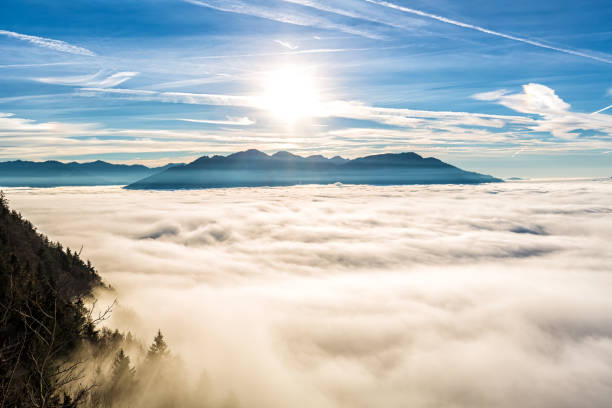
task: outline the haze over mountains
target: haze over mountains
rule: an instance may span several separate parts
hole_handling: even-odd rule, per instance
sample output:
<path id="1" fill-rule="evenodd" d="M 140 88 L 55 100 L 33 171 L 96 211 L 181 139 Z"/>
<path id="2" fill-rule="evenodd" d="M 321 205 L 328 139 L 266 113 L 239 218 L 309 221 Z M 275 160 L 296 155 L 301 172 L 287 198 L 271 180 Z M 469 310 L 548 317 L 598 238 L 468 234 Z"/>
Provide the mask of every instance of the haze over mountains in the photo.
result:
<path id="1" fill-rule="evenodd" d="M 151 168 L 141 165 L 129 165 L 113 164 L 99 160 L 94 162 L 80 163 L 75 162 L 65 163 L 54 161 L 37 162 L 16 160 L 17 161 L 0 162 L 0 186 L 19 187 L 91 186 L 98 185 L 125 185 L 165 170 L 170 167 L 183 165 L 171 163 L 161 167 Z"/>
<path id="2" fill-rule="evenodd" d="M 286 186 L 300 184 L 330 184 L 334 183 L 353 184 L 387 185 L 424 184 L 473 184 L 502 181 L 491 176 L 465 171 L 434 158 L 424 158 L 415 153 L 384 154 L 374 155 L 349 160 L 338 157 L 328 159 L 322 156 L 303 157 L 283 151 L 268 155 L 258 150 L 253 149 L 224 156 L 204 156 L 184 166 L 171 168 L 127 186 L 128 189 L 184 189 L 271 186 Z"/>

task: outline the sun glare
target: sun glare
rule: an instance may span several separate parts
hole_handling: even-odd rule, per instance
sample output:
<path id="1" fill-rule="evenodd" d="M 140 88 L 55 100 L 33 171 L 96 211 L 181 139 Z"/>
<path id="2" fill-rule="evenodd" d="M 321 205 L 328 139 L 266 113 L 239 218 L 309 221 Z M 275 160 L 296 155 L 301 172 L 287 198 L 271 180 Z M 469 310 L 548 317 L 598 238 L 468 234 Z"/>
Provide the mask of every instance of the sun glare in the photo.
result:
<path id="1" fill-rule="evenodd" d="M 294 66 L 288 66 L 268 73 L 265 82 L 265 88 L 262 103 L 265 109 L 272 113 L 276 117 L 288 123 L 314 116 L 317 114 L 320 104 L 316 81 L 308 70 L 299 68 Z"/>

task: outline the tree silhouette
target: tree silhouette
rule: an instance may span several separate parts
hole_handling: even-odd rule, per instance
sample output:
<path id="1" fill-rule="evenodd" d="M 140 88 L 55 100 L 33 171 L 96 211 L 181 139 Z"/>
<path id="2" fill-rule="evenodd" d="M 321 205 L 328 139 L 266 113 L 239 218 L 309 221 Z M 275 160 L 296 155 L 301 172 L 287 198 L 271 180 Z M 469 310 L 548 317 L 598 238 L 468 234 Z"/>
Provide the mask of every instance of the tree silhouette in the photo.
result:
<path id="1" fill-rule="evenodd" d="M 158 332 L 153 341 L 153 342 L 149 348 L 147 355 L 148 358 L 153 359 L 157 359 L 165 357 L 169 355 L 169 351 L 167 345 L 161 332 L 159 329 Z"/>
<path id="2" fill-rule="evenodd" d="M 93 307 L 87 310 L 82 299 L 91 297 L 94 288 L 102 286 L 100 278 L 91 266 L 84 263 L 74 251 L 64 251 L 60 244 L 51 242 L 44 236 L 38 233 L 31 223 L 23 218 L 18 212 L 10 210 L 5 195 L 0 191 L 0 407 L 64 407 L 75 406 L 84 401 L 92 386 L 81 383 L 85 376 L 84 361 L 73 358 L 74 352 L 83 346 L 95 345 L 97 340 L 96 324 L 104 319 L 109 310 L 96 317 L 92 315 Z"/>
<path id="3" fill-rule="evenodd" d="M 128 382 L 134 379 L 135 375 L 135 368 L 130 366 L 130 359 L 128 355 L 126 355 L 123 349 L 121 349 L 117 354 L 113 363 L 112 375 L 114 383 L 121 382 Z"/>

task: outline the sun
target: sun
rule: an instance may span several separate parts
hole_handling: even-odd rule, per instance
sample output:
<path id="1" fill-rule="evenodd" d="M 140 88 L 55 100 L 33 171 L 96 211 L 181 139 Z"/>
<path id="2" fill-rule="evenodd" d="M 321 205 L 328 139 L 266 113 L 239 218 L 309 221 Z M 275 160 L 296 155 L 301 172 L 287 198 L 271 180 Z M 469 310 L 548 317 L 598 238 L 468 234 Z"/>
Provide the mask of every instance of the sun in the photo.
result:
<path id="1" fill-rule="evenodd" d="M 271 113 L 279 119 L 285 122 L 290 123 L 307 118 L 316 116 L 320 108 L 320 103 L 317 85 L 311 71 L 293 66 L 287 66 L 271 71 L 267 75 L 264 82 L 264 93 L 262 99 L 263 108 Z"/>

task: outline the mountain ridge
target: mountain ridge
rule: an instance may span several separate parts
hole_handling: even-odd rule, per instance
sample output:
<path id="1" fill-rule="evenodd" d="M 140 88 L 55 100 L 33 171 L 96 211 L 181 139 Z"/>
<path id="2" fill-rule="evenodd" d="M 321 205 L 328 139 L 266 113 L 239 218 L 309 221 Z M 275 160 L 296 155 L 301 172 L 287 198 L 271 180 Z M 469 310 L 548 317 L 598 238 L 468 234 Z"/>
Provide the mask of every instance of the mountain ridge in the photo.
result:
<path id="1" fill-rule="evenodd" d="M 46 187 L 69 186 L 112 185 L 114 184 L 124 185 L 163 171 L 169 168 L 183 165 L 183 163 L 171 163 L 158 167 L 148 167 L 141 164 L 114 164 L 99 160 L 89 162 L 79 163 L 74 161 L 66 163 L 54 160 L 38 161 L 13 160 L 0 162 L 0 186 L 17 187 Z"/>
<path id="2" fill-rule="evenodd" d="M 183 166 L 171 168 L 128 185 L 126 189 L 186 189 L 269 186 L 288 186 L 298 184 L 332 184 L 338 182 L 345 184 L 396 185 L 409 184 L 472 184 L 503 181 L 492 176 L 466 171 L 432 157 L 425 158 L 413 152 L 389 153 L 365 156 L 350 160 L 337 156 L 331 159 L 318 155 L 304 157 L 285 151 L 280 151 L 270 155 L 255 149 L 249 149 L 224 156 L 203 156 Z"/>

